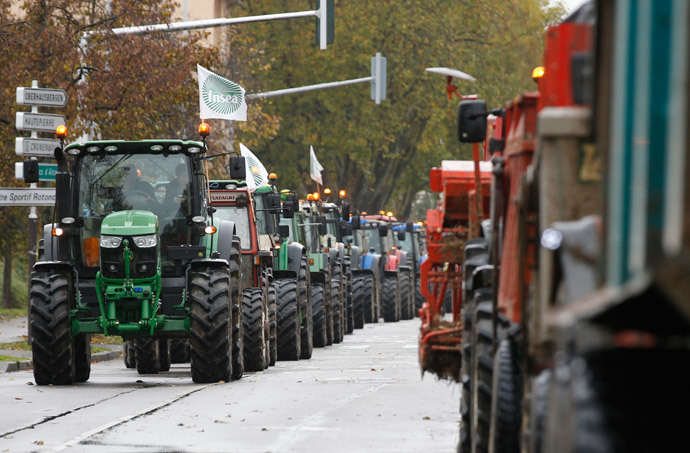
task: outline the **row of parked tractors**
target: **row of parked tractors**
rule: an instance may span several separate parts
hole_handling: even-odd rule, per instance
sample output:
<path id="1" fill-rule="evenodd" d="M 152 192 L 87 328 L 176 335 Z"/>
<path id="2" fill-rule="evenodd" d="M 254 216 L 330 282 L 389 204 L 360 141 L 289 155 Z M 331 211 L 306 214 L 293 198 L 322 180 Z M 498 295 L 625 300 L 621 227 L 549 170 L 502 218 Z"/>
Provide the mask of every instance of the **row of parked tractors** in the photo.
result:
<path id="1" fill-rule="evenodd" d="M 345 335 L 369 323 L 412 318 L 421 303 L 418 273 L 423 236 L 419 227 L 387 215 L 351 215 L 347 201 L 300 200 L 295 193 L 275 189 L 276 175 L 270 174 L 268 183 L 255 187 L 242 156 L 230 156 L 227 180 L 208 180 L 206 168 L 208 126 L 200 128 L 202 140 L 101 141 L 64 145 L 56 150 L 57 164 L 55 222 L 45 226 L 38 261 L 31 276 L 30 323 L 35 379 L 38 384 L 69 384 L 88 380 L 90 373 L 91 334 L 118 336 L 124 340 L 124 364 L 145 375 L 169 370 L 171 363 L 190 362 L 194 382 L 228 381 L 241 378 L 245 371 L 260 371 L 282 360 L 310 359 L 314 348 L 342 342 Z"/>
<path id="2" fill-rule="evenodd" d="M 621 0 L 589 2 L 561 23 L 547 28 L 543 65 L 533 73 L 539 90 L 522 94 L 504 106 L 489 111 L 482 100 L 464 100 L 459 105 L 458 139 L 473 146 L 473 161 L 445 161 L 430 173 L 431 190 L 442 193 L 442 202 L 426 216 L 428 259 L 421 265 L 423 303 L 419 350 L 421 370 L 461 383 L 459 450 L 464 453 L 681 451 L 686 449 L 682 413 L 690 400 L 684 363 L 690 355 L 690 299 L 688 291 L 690 236 L 688 109 L 688 63 L 690 8 L 687 2 L 648 2 Z M 452 295 L 452 316 L 442 316 L 443 298 Z"/>

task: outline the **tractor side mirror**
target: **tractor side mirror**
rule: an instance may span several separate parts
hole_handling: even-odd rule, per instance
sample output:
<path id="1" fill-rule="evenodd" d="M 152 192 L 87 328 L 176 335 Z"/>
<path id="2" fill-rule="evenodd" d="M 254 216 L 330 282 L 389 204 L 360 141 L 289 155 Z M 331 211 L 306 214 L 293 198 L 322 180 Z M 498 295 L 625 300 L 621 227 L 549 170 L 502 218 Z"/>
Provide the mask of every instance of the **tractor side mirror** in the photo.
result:
<path id="1" fill-rule="evenodd" d="M 326 235 L 327 233 L 327 221 L 325 216 L 319 216 L 317 217 L 318 229 L 319 235 Z"/>
<path id="2" fill-rule="evenodd" d="M 459 104 L 458 121 L 458 137 L 460 142 L 465 143 L 480 143 L 484 141 L 486 137 L 487 123 L 487 111 L 485 101 L 481 100 L 471 100 L 467 101 L 463 101 Z"/>
<path id="3" fill-rule="evenodd" d="M 379 235 L 380 237 L 384 237 L 388 236 L 388 230 L 387 226 L 383 226 L 379 227 Z"/>
<path id="4" fill-rule="evenodd" d="M 285 200 L 283 203 L 283 217 L 286 218 L 290 219 L 294 217 L 295 208 L 293 203 L 292 200 Z"/>
<path id="5" fill-rule="evenodd" d="M 289 237 L 290 231 L 290 229 L 288 225 L 279 225 L 279 229 L 278 227 L 279 232 L 279 236 L 283 239 Z"/>
<path id="6" fill-rule="evenodd" d="M 402 230 L 397 230 L 397 239 L 400 241 L 404 241 L 406 236 L 406 231 L 401 229 Z"/>
<path id="7" fill-rule="evenodd" d="M 341 218 L 346 221 L 349 220 L 350 216 L 350 204 L 347 202 L 343 202 L 342 205 L 342 209 Z"/>
<path id="8" fill-rule="evenodd" d="M 414 223 L 412 222 L 406 222 L 405 225 L 405 231 L 409 233 L 413 233 L 414 231 Z"/>
<path id="9" fill-rule="evenodd" d="M 270 193 L 267 197 L 267 204 L 268 209 L 275 210 L 276 210 L 280 209 L 281 205 L 281 199 L 280 194 L 274 193 Z"/>
<path id="10" fill-rule="evenodd" d="M 245 156 L 230 156 L 230 175 L 231 179 L 236 180 L 246 180 L 246 173 Z"/>
<path id="11" fill-rule="evenodd" d="M 352 224 L 352 228 L 353 230 L 357 230 L 361 229 L 361 219 L 359 214 L 356 214 L 352 216 L 351 220 Z"/>

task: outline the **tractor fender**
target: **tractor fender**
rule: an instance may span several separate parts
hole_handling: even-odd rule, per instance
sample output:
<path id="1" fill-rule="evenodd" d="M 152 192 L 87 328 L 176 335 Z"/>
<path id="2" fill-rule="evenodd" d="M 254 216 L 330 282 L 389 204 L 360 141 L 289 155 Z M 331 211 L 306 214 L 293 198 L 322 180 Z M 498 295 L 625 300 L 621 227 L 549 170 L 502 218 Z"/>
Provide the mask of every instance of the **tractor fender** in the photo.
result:
<path id="1" fill-rule="evenodd" d="M 387 270 L 385 271 L 384 272 L 384 276 L 389 277 L 397 277 L 398 273 L 397 270 L 391 271 L 392 270 Z"/>
<path id="2" fill-rule="evenodd" d="M 43 255 L 37 257 L 43 261 L 52 261 L 57 259 L 58 255 L 58 246 L 59 238 L 52 236 L 52 229 L 58 225 L 56 224 L 45 224 L 43 227 Z"/>
<path id="3" fill-rule="evenodd" d="M 361 249 L 357 246 L 352 246 L 350 247 L 351 269 L 355 270 L 359 268 L 360 264 Z"/>
<path id="4" fill-rule="evenodd" d="M 190 265 L 191 271 L 203 270 L 205 268 L 209 267 L 215 269 L 229 269 L 229 261 L 224 259 L 202 259 L 191 261 Z"/>
<path id="5" fill-rule="evenodd" d="M 305 253 L 304 246 L 297 242 L 290 242 L 287 246 L 287 252 L 288 256 L 287 265 L 287 269 L 281 270 L 274 270 L 274 277 L 285 276 L 295 276 L 299 275 L 301 264 L 302 257 Z M 286 272 L 289 274 L 282 274 Z"/>
<path id="6" fill-rule="evenodd" d="M 338 256 L 342 263 L 344 261 L 344 257 L 345 253 L 344 252 L 345 250 L 344 243 L 341 242 L 337 244 Z"/>
<path id="7" fill-rule="evenodd" d="M 326 282 L 326 273 L 322 272 L 311 272 L 311 280 L 312 284 L 314 283 L 318 283 L 325 284 Z"/>
<path id="8" fill-rule="evenodd" d="M 215 220 L 214 223 L 217 229 L 215 241 L 211 238 L 212 247 L 214 244 L 216 248 L 211 247 L 211 252 L 218 251 L 221 259 L 227 260 L 230 258 L 232 249 L 232 243 L 236 228 L 234 222 L 227 220 Z"/>
<path id="9" fill-rule="evenodd" d="M 386 257 L 385 267 L 385 271 L 387 272 L 391 271 L 395 272 L 396 271 L 399 264 L 399 259 L 397 255 L 395 254 L 388 254 Z"/>
<path id="10" fill-rule="evenodd" d="M 34 264 L 33 268 L 33 272 L 43 271 L 55 273 L 55 271 L 59 271 L 61 273 L 69 273 L 70 275 L 73 273 L 73 269 L 72 265 L 68 262 L 62 261 L 39 261 Z"/>
<path id="11" fill-rule="evenodd" d="M 374 272 L 370 269 L 353 269 L 352 272 L 354 276 L 361 275 L 374 275 Z"/>
<path id="12" fill-rule="evenodd" d="M 333 263 L 338 260 L 339 256 L 339 250 L 335 247 L 333 247 L 328 250 L 329 258 L 329 262 L 332 263 Z"/>

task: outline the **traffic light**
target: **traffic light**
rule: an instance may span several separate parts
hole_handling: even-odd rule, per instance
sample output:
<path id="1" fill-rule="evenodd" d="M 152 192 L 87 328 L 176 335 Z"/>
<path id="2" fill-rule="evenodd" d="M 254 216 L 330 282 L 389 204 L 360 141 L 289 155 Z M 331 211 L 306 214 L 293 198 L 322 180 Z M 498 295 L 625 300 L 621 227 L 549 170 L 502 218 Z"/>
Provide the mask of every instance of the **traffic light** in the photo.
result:
<path id="1" fill-rule="evenodd" d="M 334 40 L 334 0 L 317 0 L 319 3 L 319 16 L 316 17 L 316 21 L 315 40 L 317 45 L 319 45 L 320 49 L 325 50 L 328 44 L 333 44 Z M 322 33 L 322 28 L 326 30 Z"/>
<path id="2" fill-rule="evenodd" d="M 39 165 L 37 160 L 25 160 L 23 163 L 23 178 L 24 182 L 29 183 L 35 183 L 39 181 Z"/>

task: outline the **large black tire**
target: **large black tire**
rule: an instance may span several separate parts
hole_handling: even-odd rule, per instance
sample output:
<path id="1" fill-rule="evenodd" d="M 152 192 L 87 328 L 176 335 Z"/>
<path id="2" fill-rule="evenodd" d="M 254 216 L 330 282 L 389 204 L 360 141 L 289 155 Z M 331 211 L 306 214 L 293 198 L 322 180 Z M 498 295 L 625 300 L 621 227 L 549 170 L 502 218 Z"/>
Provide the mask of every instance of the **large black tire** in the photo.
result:
<path id="1" fill-rule="evenodd" d="M 500 342 L 494 358 L 494 372 L 492 386 L 492 400 L 489 450 L 495 453 L 520 453 L 520 436 L 522 420 L 522 411 L 521 407 L 522 395 L 522 377 L 519 364 L 518 348 L 516 342 L 510 338 Z"/>
<path id="2" fill-rule="evenodd" d="M 533 379 L 531 389 L 531 406 L 530 411 L 528 435 L 526 439 L 526 451 L 529 453 L 542 453 L 546 451 L 543 448 L 544 432 L 547 416 L 548 401 L 552 372 L 551 368 L 543 371 Z"/>
<path id="3" fill-rule="evenodd" d="M 189 361 L 189 339 L 170 339 L 170 353 L 171 363 L 175 364 L 178 363 L 185 363 Z"/>
<path id="4" fill-rule="evenodd" d="M 231 316 L 230 320 L 231 326 L 231 380 L 237 380 L 241 379 L 244 373 L 244 348 L 243 315 L 242 306 L 243 298 L 240 286 L 241 282 L 240 268 L 241 254 L 241 246 L 239 236 L 234 236 L 232 243 L 231 253 L 229 261 L 230 286 L 231 308 Z"/>
<path id="5" fill-rule="evenodd" d="M 29 318 L 32 331 L 31 343 L 34 368 L 33 372 L 35 381 L 39 385 L 67 385 L 72 384 L 74 377 L 74 372 L 70 331 L 71 327 L 70 316 L 71 301 L 74 296 L 71 276 L 69 274 L 40 272 L 34 272 L 31 277 L 30 291 Z"/>
<path id="6" fill-rule="evenodd" d="M 280 278 L 275 280 L 277 288 L 278 332 L 278 360 L 298 360 L 301 353 L 301 348 L 300 307 L 298 281 L 294 278 Z"/>
<path id="7" fill-rule="evenodd" d="M 364 303 L 363 307 L 365 323 L 374 323 L 378 322 L 375 304 L 376 304 L 376 295 L 375 276 L 368 273 L 363 275 L 363 297 Z"/>
<path id="8" fill-rule="evenodd" d="M 268 287 L 268 307 L 269 329 L 269 366 L 274 366 L 277 361 L 277 343 L 278 339 L 277 328 L 277 294 L 275 286 L 272 282 Z"/>
<path id="9" fill-rule="evenodd" d="M 352 281 L 352 289 L 353 311 L 353 320 L 355 329 L 363 329 L 365 321 L 364 312 L 365 299 L 364 288 L 364 275 L 354 275 Z"/>
<path id="10" fill-rule="evenodd" d="M 399 271 L 400 277 L 400 319 L 405 320 L 412 319 L 413 315 L 412 310 L 412 296 L 411 285 L 412 283 L 409 270 L 401 270 Z"/>
<path id="11" fill-rule="evenodd" d="M 321 283 L 313 283 L 311 289 L 313 313 L 313 347 L 325 347 L 327 342 L 325 303 L 325 297 L 324 285 Z"/>
<path id="12" fill-rule="evenodd" d="M 343 285 L 344 294 L 343 296 L 345 304 L 344 303 L 345 311 L 345 333 L 349 334 L 353 333 L 355 327 L 354 322 L 354 312 L 352 292 L 352 276 L 350 268 L 350 259 L 349 255 L 345 255 L 343 269 L 343 279 L 344 287 Z"/>
<path id="13" fill-rule="evenodd" d="M 123 342 L 123 360 L 126 368 L 136 368 L 136 364 L 134 346 L 134 340 L 127 340 Z"/>
<path id="14" fill-rule="evenodd" d="M 331 287 L 331 300 L 333 316 L 333 343 L 339 343 L 343 340 L 344 332 L 344 309 L 341 298 L 342 294 L 340 280 L 332 279 L 330 283 Z"/>
<path id="15" fill-rule="evenodd" d="M 190 361 L 193 381 L 197 383 L 209 383 L 230 380 L 232 369 L 232 348 L 231 344 L 232 332 L 231 320 L 232 304 L 231 290 L 232 286 L 230 269 L 207 267 L 202 270 L 193 272 L 190 277 L 189 301 L 190 315 Z"/>
<path id="16" fill-rule="evenodd" d="M 74 338 L 73 342 L 74 362 L 75 366 L 74 375 L 74 382 L 85 382 L 90 378 L 91 364 L 91 334 L 81 334 Z"/>
<path id="17" fill-rule="evenodd" d="M 472 452 L 481 453 L 489 453 L 489 442 L 491 415 L 493 372 L 493 361 L 492 350 L 493 338 L 492 315 L 492 302 L 482 302 L 477 305 L 473 321 L 473 332 L 472 351 L 473 373 L 472 378 L 474 387 L 473 391 L 472 412 Z"/>
<path id="18" fill-rule="evenodd" d="M 306 255 L 303 255 L 299 279 L 300 301 L 300 335 L 301 339 L 300 354 L 300 359 L 311 359 L 313 351 L 313 304 L 311 290 L 311 281 L 308 261 Z"/>
<path id="19" fill-rule="evenodd" d="M 243 302 L 242 307 L 243 311 L 244 357 L 244 367 L 246 371 L 263 371 L 267 365 L 266 361 L 267 353 L 267 340 L 265 336 L 267 320 L 265 316 L 265 307 L 264 293 L 261 288 L 248 288 L 243 291 Z"/>
<path id="20" fill-rule="evenodd" d="M 382 316 L 385 322 L 398 322 L 400 319 L 400 289 L 398 276 L 397 273 L 394 275 L 385 275 L 383 278 L 381 296 L 381 302 Z"/>
<path id="21" fill-rule="evenodd" d="M 425 299 L 421 292 L 421 283 L 419 274 L 414 276 L 415 282 L 415 305 L 414 316 L 419 318 L 419 310 L 421 309 Z"/>
<path id="22" fill-rule="evenodd" d="M 166 339 L 159 339 L 159 353 L 160 371 L 170 371 L 171 361 L 170 344 L 170 340 Z"/>
<path id="23" fill-rule="evenodd" d="M 158 340 L 151 337 L 145 337 L 143 338 L 139 338 L 134 341 L 135 351 L 136 368 L 139 374 L 157 374 L 160 370 L 161 366 L 160 362 L 159 345 Z"/>

